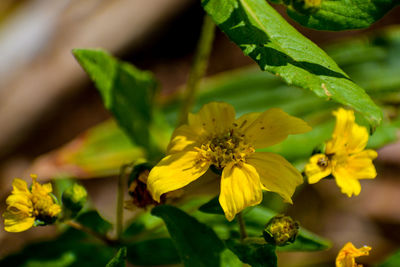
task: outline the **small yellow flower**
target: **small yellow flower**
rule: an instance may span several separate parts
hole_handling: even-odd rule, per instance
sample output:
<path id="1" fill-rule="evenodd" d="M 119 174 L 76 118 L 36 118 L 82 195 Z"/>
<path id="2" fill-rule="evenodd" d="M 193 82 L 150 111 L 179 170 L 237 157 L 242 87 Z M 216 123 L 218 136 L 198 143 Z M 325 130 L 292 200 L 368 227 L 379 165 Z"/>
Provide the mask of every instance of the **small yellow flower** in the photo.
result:
<path id="1" fill-rule="evenodd" d="M 355 262 L 355 258 L 362 256 L 368 256 L 371 249 L 371 247 L 365 246 L 358 249 L 350 242 L 349 242 L 344 245 L 344 246 L 339 252 L 337 257 L 336 260 L 336 267 L 362 267 L 362 265 Z"/>
<path id="2" fill-rule="evenodd" d="M 6 199 L 7 209 L 3 215 L 4 219 L 5 230 L 9 232 L 21 232 L 27 230 L 36 224 L 34 223 L 44 223 L 44 224 L 52 222 L 61 211 L 61 207 L 57 204 L 55 204 L 54 200 L 50 194 L 52 191 L 52 187 L 50 183 L 42 185 L 36 182 L 36 175 L 31 175 L 33 181 L 31 190 L 29 190 L 25 181 L 18 178 L 14 179 L 12 186 L 13 186 L 12 194 Z"/>
<path id="3" fill-rule="evenodd" d="M 231 221 L 237 213 L 249 206 L 253 206 L 260 203 L 262 199 L 262 189 L 279 193 L 289 204 L 296 187 L 303 182 L 301 174 L 287 161 L 279 155 L 267 152 L 255 152 L 256 149 L 263 148 L 276 144 L 286 139 L 289 134 L 297 134 L 307 132 L 312 129 L 302 120 L 291 116 L 279 109 L 273 108 L 261 113 L 249 113 L 235 120 L 235 112 L 233 107 L 227 103 L 213 102 L 203 106 L 197 114 L 188 114 L 188 124 L 175 129 L 168 147 L 167 155 L 151 171 L 148 178 L 148 188 L 155 200 L 159 201 L 162 194 L 181 188 L 199 178 L 212 166 L 222 172 L 219 201 L 227 219 Z"/>
<path id="4" fill-rule="evenodd" d="M 369 135 L 366 128 L 358 125 L 355 122 L 354 111 L 340 108 L 332 113 L 336 116 L 336 125 L 331 139 L 326 144 L 325 154 L 317 154 L 311 157 L 309 162 L 305 167 L 305 172 L 308 177 L 308 182 L 311 184 L 316 183 L 322 179 L 332 174 L 335 178 L 337 184 L 341 189 L 342 193 L 347 194 L 350 198 L 353 194 L 358 196 L 362 188 L 358 179 L 371 179 L 375 178 L 377 174 L 374 166 L 372 162 L 377 156 L 377 152 L 373 150 L 364 150 L 367 144 Z"/>

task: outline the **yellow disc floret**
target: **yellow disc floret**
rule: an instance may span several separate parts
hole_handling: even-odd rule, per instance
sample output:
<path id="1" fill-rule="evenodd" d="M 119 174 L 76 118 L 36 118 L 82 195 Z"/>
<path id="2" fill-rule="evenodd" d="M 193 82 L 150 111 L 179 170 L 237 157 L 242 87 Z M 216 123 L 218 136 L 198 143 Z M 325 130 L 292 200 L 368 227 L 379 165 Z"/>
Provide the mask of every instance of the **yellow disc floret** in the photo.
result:
<path id="1" fill-rule="evenodd" d="M 213 136 L 206 138 L 206 140 L 198 149 L 199 155 L 202 159 L 207 161 L 219 169 L 223 169 L 227 164 L 231 162 L 240 163 L 245 161 L 246 157 L 255 152 L 254 147 L 244 141 L 244 135 L 240 133 L 237 129 L 230 129 L 223 134 Z"/>

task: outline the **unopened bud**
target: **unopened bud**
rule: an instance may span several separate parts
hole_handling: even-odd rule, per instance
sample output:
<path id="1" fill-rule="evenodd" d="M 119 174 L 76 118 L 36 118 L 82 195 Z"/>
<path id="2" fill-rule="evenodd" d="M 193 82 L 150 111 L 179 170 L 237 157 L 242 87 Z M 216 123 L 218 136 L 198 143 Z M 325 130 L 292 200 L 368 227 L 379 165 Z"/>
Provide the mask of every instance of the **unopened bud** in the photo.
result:
<path id="1" fill-rule="evenodd" d="M 62 195 L 62 200 L 64 207 L 71 211 L 75 214 L 79 212 L 83 207 L 85 204 L 87 200 L 87 193 L 86 189 L 82 186 L 76 183 L 75 183 L 64 191 Z"/>
<path id="2" fill-rule="evenodd" d="M 270 220 L 265 227 L 263 234 L 265 240 L 269 243 L 274 244 L 278 246 L 283 246 L 294 242 L 298 233 L 299 226 L 298 222 L 293 220 L 291 217 L 282 215 L 277 215 Z"/>

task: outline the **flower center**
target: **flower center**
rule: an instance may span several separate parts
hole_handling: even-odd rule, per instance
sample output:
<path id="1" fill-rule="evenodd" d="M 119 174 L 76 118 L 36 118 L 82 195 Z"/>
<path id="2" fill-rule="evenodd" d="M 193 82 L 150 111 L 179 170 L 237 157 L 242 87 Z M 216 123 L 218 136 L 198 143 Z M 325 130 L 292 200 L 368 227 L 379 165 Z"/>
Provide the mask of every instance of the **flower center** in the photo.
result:
<path id="1" fill-rule="evenodd" d="M 216 167 L 220 169 L 224 168 L 228 163 L 233 162 L 239 163 L 244 161 L 247 156 L 251 154 L 255 151 L 254 147 L 244 141 L 244 135 L 234 129 L 231 129 L 224 133 L 215 136 L 211 136 L 197 149 L 200 153 L 201 160 L 209 161 Z"/>
<path id="2" fill-rule="evenodd" d="M 36 218 L 44 220 L 44 219 L 48 217 L 52 217 L 56 216 L 59 212 L 59 208 L 54 203 L 53 199 L 48 195 L 33 195 L 32 197 L 33 209 L 33 214 Z"/>

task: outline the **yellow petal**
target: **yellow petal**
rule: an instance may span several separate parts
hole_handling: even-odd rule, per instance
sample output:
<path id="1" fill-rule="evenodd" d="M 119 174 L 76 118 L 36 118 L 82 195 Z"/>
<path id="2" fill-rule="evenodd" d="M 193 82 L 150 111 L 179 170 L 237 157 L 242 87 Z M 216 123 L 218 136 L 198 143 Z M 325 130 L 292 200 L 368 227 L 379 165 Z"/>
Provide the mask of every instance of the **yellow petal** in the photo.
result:
<path id="1" fill-rule="evenodd" d="M 30 193 L 28 189 L 27 184 L 24 180 L 17 178 L 15 178 L 12 183 L 13 189 L 12 193 Z"/>
<path id="2" fill-rule="evenodd" d="M 341 189 L 341 192 L 345 194 L 350 198 L 353 194 L 357 196 L 360 192 L 361 191 L 361 187 L 360 183 L 356 178 L 352 177 L 348 170 L 347 170 L 345 166 L 338 166 L 333 169 L 333 175 L 337 184 Z"/>
<path id="3" fill-rule="evenodd" d="M 349 242 L 344 245 L 344 247 L 339 251 L 338 255 L 336 259 L 336 267 L 353 267 L 358 266 L 355 261 L 356 256 L 357 257 L 370 255 L 369 254 L 370 249 L 371 251 L 371 247 L 367 246 L 362 247 L 358 249 L 350 242 Z"/>
<path id="4" fill-rule="evenodd" d="M 7 207 L 8 210 L 13 212 L 14 213 L 20 213 L 29 214 L 31 213 L 33 209 L 33 205 L 29 197 L 28 197 L 24 194 L 18 193 L 20 194 L 13 194 L 7 197 L 6 201 Z"/>
<path id="5" fill-rule="evenodd" d="M 248 113 L 243 115 L 236 120 L 235 123 L 239 129 L 243 132 L 260 116 L 261 112 L 251 112 L 253 113 Z"/>
<path id="6" fill-rule="evenodd" d="M 372 179 L 376 177 L 377 173 L 373 163 L 371 161 L 377 157 L 377 152 L 373 150 L 366 150 L 359 153 L 352 155 L 348 158 L 347 167 L 348 172 L 353 178 L 360 179 Z"/>
<path id="7" fill-rule="evenodd" d="M 259 175 L 261 183 L 263 184 L 266 190 L 278 193 L 286 202 L 292 203 L 291 198 L 297 186 L 303 183 L 303 178 L 299 171 L 294 167 L 285 159 L 281 156 L 277 154 L 266 152 L 256 152 L 247 159 L 247 163 L 253 166 L 256 170 Z"/>
<path id="8" fill-rule="evenodd" d="M 278 143 L 286 139 L 289 134 L 295 134 L 304 133 L 310 131 L 311 127 L 307 123 L 300 119 L 289 115 L 282 110 L 277 108 L 272 108 L 260 114 L 257 119 L 253 120 L 255 121 L 245 129 L 244 134 L 248 142 L 256 148 L 264 148 Z"/>
<path id="9" fill-rule="evenodd" d="M 28 217 L 17 214 L 14 214 L 9 212 L 5 212 L 3 215 L 4 219 L 4 227 L 5 231 L 10 232 L 21 232 L 26 230 L 30 228 L 34 225 L 35 218 L 33 217 Z"/>
<path id="10" fill-rule="evenodd" d="M 262 192 L 260 180 L 255 168 L 248 164 L 237 165 L 233 163 L 229 163 L 223 170 L 221 180 L 219 202 L 224 211 L 227 220 L 232 221 L 237 213 L 238 213 L 247 207 L 256 205 L 260 203 L 262 199 Z"/>
<path id="11" fill-rule="evenodd" d="M 191 126 L 203 128 L 206 132 L 211 133 L 221 133 L 232 127 L 235 120 L 235 110 L 230 104 L 222 102 L 211 102 L 203 106 L 198 113 L 194 114 L 189 114 L 188 119 L 188 124 Z"/>
<path id="12" fill-rule="evenodd" d="M 308 177 L 308 181 L 311 185 L 330 175 L 332 170 L 330 162 L 325 154 L 316 154 L 311 157 L 308 164 L 306 164 L 305 169 L 306 176 Z"/>
<path id="13" fill-rule="evenodd" d="M 190 151 L 186 152 L 182 152 L 169 155 L 164 158 L 150 171 L 148 179 L 148 189 L 155 200 L 159 202 L 162 194 L 181 188 L 198 178 L 207 171 L 209 164 L 208 162 L 199 161 L 198 152 L 194 151 Z"/>
<path id="14" fill-rule="evenodd" d="M 52 191 L 52 185 L 51 183 L 47 183 L 42 185 L 41 186 L 43 191 L 47 193 L 45 194 L 51 193 Z"/>
<path id="15" fill-rule="evenodd" d="M 355 118 L 353 110 L 348 110 L 340 108 L 332 113 L 336 116 L 336 123 L 334 131 L 332 135 L 332 139 L 326 143 L 326 153 L 331 154 L 344 151 L 348 153 L 357 153 L 361 151 L 366 147 L 369 137 L 368 132 L 366 128 L 355 123 Z"/>
<path id="16" fill-rule="evenodd" d="M 196 146 L 198 140 L 201 134 L 200 130 L 196 131 L 195 132 L 195 128 L 188 125 L 182 125 L 175 130 L 172 135 L 171 140 L 168 146 L 167 150 L 167 154 L 171 154 L 181 152 L 185 150 L 189 150 Z"/>

